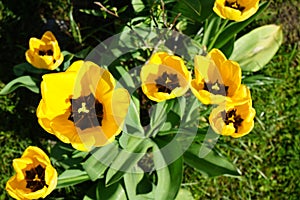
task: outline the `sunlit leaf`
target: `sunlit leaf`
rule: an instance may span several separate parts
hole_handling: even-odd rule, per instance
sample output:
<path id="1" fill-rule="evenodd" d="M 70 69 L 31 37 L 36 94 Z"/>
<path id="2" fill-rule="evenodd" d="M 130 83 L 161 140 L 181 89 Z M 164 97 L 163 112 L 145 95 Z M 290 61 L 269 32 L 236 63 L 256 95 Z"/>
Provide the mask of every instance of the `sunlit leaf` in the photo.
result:
<path id="1" fill-rule="evenodd" d="M 184 159 L 185 163 L 198 170 L 204 175 L 211 177 L 215 176 L 226 175 L 239 176 L 240 174 L 236 167 L 229 161 L 225 158 L 221 156 L 217 153 L 215 151 L 211 150 L 210 151 L 204 158 L 200 156 L 201 152 L 203 149 L 205 144 L 199 145 L 201 144 L 197 144 L 193 143 L 190 147 L 184 154 Z"/>
<path id="2" fill-rule="evenodd" d="M 157 185 L 155 191 L 155 200 L 162 200 L 175 199 L 180 188 L 181 183 L 183 174 L 183 159 L 180 153 L 181 149 L 176 147 L 176 143 L 173 143 L 173 151 L 168 150 L 162 151 L 163 146 L 167 145 L 165 141 L 160 141 L 158 146 L 154 145 L 153 150 L 153 156 L 154 164 L 156 169 L 157 177 Z"/>
<path id="3" fill-rule="evenodd" d="M 105 171 L 109 166 L 113 160 L 114 160 L 118 153 L 118 147 L 114 141 L 113 143 L 112 143 L 100 148 L 97 148 L 91 152 L 92 155 L 83 163 L 83 167 L 90 177 L 92 181 L 102 177 Z"/>
<path id="4" fill-rule="evenodd" d="M 36 83 L 36 80 L 34 79 L 30 76 L 22 76 L 13 80 L 6 85 L 5 86 L 0 92 L 0 95 L 5 95 L 10 93 L 14 91 L 18 88 L 20 87 L 24 87 L 35 93 L 39 93 L 39 88 Z"/>
<path id="5" fill-rule="evenodd" d="M 145 7 L 145 6 L 142 0 L 132 0 L 131 3 L 132 1 L 132 5 L 135 12 L 137 12 L 137 13 L 142 11 Z"/>
<path id="6" fill-rule="evenodd" d="M 275 55 L 281 44 L 283 39 L 283 35 L 281 26 L 273 25 L 266 25 L 255 29 L 249 33 L 243 36 L 236 41 L 234 45 L 234 49 L 230 58 L 230 59 L 238 62 L 244 71 L 250 71 L 254 72 L 258 71 L 264 67 L 273 57 Z"/>
<path id="7" fill-rule="evenodd" d="M 58 182 L 56 188 L 60 188 L 70 186 L 81 183 L 85 181 L 90 180 L 89 176 L 88 175 L 86 172 L 78 169 L 71 169 L 64 171 L 58 178 Z"/>

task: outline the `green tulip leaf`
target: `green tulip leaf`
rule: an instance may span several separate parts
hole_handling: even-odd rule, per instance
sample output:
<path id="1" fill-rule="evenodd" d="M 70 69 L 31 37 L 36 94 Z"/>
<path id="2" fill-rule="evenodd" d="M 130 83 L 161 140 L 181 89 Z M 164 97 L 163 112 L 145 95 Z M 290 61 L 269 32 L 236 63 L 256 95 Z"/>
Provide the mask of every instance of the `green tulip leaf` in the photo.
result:
<path id="1" fill-rule="evenodd" d="M 146 7 L 145 6 L 142 0 L 132 0 L 131 3 L 132 1 L 132 5 L 135 12 L 138 13 L 142 11 L 144 11 L 142 10 Z"/>
<path id="2" fill-rule="evenodd" d="M 90 189 L 86 192 L 86 194 L 83 199 L 84 200 L 126 200 L 126 193 L 122 185 L 119 183 L 114 184 L 107 187 L 108 186 L 105 186 L 104 180 L 101 180 L 95 183 L 96 184 L 91 185 Z"/>
<path id="3" fill-rule="evenodd" d="M 13 80 L 6 85 L 5 86 L 0 92 L 0 95 L 5 95 L 10 93 L 14 91 L 18 88 L 20 87 L 24 87 L 35 93 L 39 93 L 39 89 L 36 83 L 37 80 L 34 79 L 30 76 L 22 76 Z"/>
<path id="4" fill-rule="evenodd" d="M 184 162 L 190 166 L 198 170 L 204 175 L 211 177 L 223 175 L 235 176 L 239 176 L 240 174 L 236 167 L 229 161 L 225 158 L 221 156 L 217 153 L 209 148 L 199 144 L 194 143 L 190 147 L 184 154 Z M 207 148 L 208 154 L 204 157 L 200 156 L 204 150 L 203 149 L 203 148 Z"/>
<path id="5" fill-rule="evenodd" d="M 13 71 L 16 76 L 20 76 L 26 73 L 26 72 L 36 74 L 41 74 L 49 72 L 49 70 L 43 69 L 39 69 L 34 67 L 30 64 L 26 62 L 24 63 L 23 63 L 16 65 L 13 67 Z"/>
<path id="6" fill-rule="evenodd" d="M 255 72 L 261 69 L 271 60 L 278 50 L 283 40 L 283 35 L 281 26 L 273 25 L 267 25 L 260 27 L 253 30 L 247 34 L 243 36 L 236 41 L 234 45 L 234 49 L 230 58 L 230 59 L 235 61 L 239 63 L 242 69 L 242 70 Z"/>
<path id="7" fill-rule="evenodd" d="M 180 188 L 183 174 L 183 157 L 181 156 L 177 157 L 181 150 L 182 149 L 177 147 L 180 145 L 175 142 L 174 141 L 172 151 L 168 150 L 160 149 L 171 143 L 166 144 L 166 141 L 159 141 L 156 143 L 160 146 L 154 145 L 153 148 L 153 156 L 154 164 L 156 169 L 157 177 L 157 184 L 155 190 L 155 198 L 153 199 L 160 200 L 165 200 L 174 199 L 177 195 Z"/>
<path id="8" fill-rule="evenodd" d="M 91 152 L 91 156 L 83 163 L 83 167 L 88 174 L 92 181 L 94 181 L 97 179 L 101 178 L 106 170 L 117 155 L 119 151 L 115 141 L 103 147 L 97 148 Z"/>
<path id="9" fill-rule="evenodd" d="M 60 188 L 75 185 L 81 183 L 85 181 L 90 180 L 90 178 L 88 174 L 84 171 L 77 169 L 69 169 L 65 171 L 58 177 L 58 182 L 56 188 Z"/>
<path id="10" fill-rule="evenodd" d="M 181 13 L 183 16 L 192 21 L 198 22 L 198 23 L 203 21 L 205 19 L 211 14 L 212 14 L 212 10 L 214 2 L 213 0 L 204 0 L 206 1 L 200 0 L 179 0 L 181 1 L 176 1 L 178 2 L 173 10 L 173 11 L 177 13 Z"/>
<path id="11" fill-rule="evenodd" d="M 119 153 L 114 160 L 111 165 L 107 172 L 105 181 L 108 186 L 117 182 L 124 176 L 125 172 L 127 172 L 131 170 L 145 154 L 150 147 L 152 146 L 152 142 L 149 140 L 143 139 L 139 139 L 135 137 L 132 137 L 128 139 L 126 148 L 123 150 L 119 152 Z"/>

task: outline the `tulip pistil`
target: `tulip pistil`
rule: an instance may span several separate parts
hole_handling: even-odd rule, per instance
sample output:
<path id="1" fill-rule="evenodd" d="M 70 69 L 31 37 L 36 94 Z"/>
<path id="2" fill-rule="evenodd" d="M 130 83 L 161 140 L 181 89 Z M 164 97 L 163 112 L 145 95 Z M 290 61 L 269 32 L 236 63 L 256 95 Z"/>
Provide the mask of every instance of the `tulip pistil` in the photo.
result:
<path id="1" fill-rule="evenodd" d="M 169 74 L 166 72 L 164 72 L 159 78 L 155 80 L 156 84 L 157 89 L 158 87 L 158 92 L 162 92 L 170 94 L 174 88 L 175 89 L 176 87 L 180 87 L 179 81 L 177 75 L 178 74 Z"/>
<path id="2" fill-rule="evenodd" d="M 204 82 L 204 90 L 208 91 L 213 94 L 218 95 L 220 95 L 227 96 L 228 90 L 229 87 L 223 84 L 220 84 L 217 79 L 217 81 L 213 83 L 208 82 L 210 83 Z"/>
<path id="3" fill-rule="evenodd" d="M 82 130 L 93 127 L 98 126 L 102 126 L 103 115 L 104 115 L 103 109 L 103 105 L 96 99 L 95 98 L 93 94 L 91 94 L 86 96 L 82 96 L 76 99 L 70 99 L 72 106 L 71 114 L 70 115 L 68 119 L 73 122 L 74 122 L 76 127 L 80 128 Z"/>
<path id="4" fill-rule="evenodd" d="M 228 125 L 232 122 L 235 129 L 235 133 L 239 132 L 238 131 L 239 126 L 240 128 L 242 121 L 243 123 L 243 120 L 240 115 L 237 115 L 236 113 L 236 109 L 233 109 L 227 112 L 224 111 L 222 112 L 221 113 L 222 118 L 225 124 Z"/>
<path id="5" fill-rule="evenodd" d="M 237 2 L 239 1 L 232 1 L 234 2 L 229 1 L 225 1 L 225 6 L 228 7 L 238 10 L 242 12 L 242 11 L 246 8 L 242 6 Z"/>
<path id="6" fill-rule="evenodd" d="M 44 188 L 44 186 L 48 187 L 48 186 L 45 181 L 45 168 L 40 165 L 39 165 L 36 167 L 25 171 L 26 175 L 25 178 L 27 185 L 26 183 L 26 188 L 30 189 L 33 192 L 37 191 L 43 188 Z"/>

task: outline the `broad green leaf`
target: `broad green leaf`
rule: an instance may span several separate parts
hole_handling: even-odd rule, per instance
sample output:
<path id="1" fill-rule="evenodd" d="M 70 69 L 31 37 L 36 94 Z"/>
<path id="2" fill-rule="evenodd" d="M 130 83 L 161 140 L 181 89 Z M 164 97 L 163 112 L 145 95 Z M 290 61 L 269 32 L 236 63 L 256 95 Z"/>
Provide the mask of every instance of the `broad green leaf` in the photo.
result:
<path id="1" fill-rule="evenodd" d="M 91 156 L 83 163 L 83 167 L 90 177 L 92 181 L 94 181 L 99 178 L 101 178 L 106 170 L 117 155 L 119 151 L 115 141 L 112 143 L 107 145 L 99 148 L 94 149 L 91 153 Z"/>
<path id="2" fill-rule="evenodd" d="M 49 70 L 41 69 L 39 69 L 34 67 L 30 64 L 26 62 L 24 63 L 22 63 L 14 66 L 13 69 L 14 73 L 16 76 L 20 76 L 26 73 L 27 72 L 36 74 L 40 74 L 49 72 Z"/>
<path id="3" fill-rule="evenodd" d="M 208 147 L 208 151 L 210 149 L 210 151 L 204 158 L 200 156 L 201 152 L 206 144 L 202 144 L 202 145 L 194 143 L 190 147 L 184 154 L 184 159 L 185 163 L 194 168 L 200 171 L 202 174 L 210 177 L 224 175 L 239 176 L 240 174 L 239 172 L 234 165 L 225 158 L 219 155 L 219 154 L 209 148 Z"/>
<path id="4" fill-rule="evenodd" d="M 124 182 L 127 194 L 129 199 L 137 199 L 137 186 L 139 183 L 143 178 L 144 174 L 142 170 L 137 167 L 135 168 L 134 168 L 129 172 L 124 175 Z"/>
<path id="5" fill-rule="evenodd" d="M 106 185 L 110 185 L 115 183 L 121 179 L 125 173 L 126 172 L 130 171 L 133 166 L 136 165 L 139 160 L 144 156 L 148 149 L 152 146 L 152 142 L 150 140 L 144 139 L 143 138 L 139 139 L 132 137 L 128 142 L 127 148 L 123 150 L 121 150 L 115 159 L 112 163 L 106 175 L 106 180 L 105 178 Z"/>
<path id="6" fill-rule="evenodd" d="M 105 186 L 104 182 L 102 181 L 97 185 L 96 190 L 96 200 L 126 200 L 126 194 L 124 189 L 120 183 L 119 182 L 109 186 Z"/>
<path id="7" fill-rule="evenodd" d="M 30 76 L 22 76 L 13 80 L 6 85 L 5 86 L 0 92 L 0 95 L 5 95 L 10 93 L 14 91 L 18 88 L 20 87 L 24 87 L 35 93 L 39 93 L 39 89 L 36 83 L 37 80 L 34 79 Z"/>
<path id="8" fill-rule="evenodd" d="M 87 152 L 83 152 L 76 150 L 69 144 L 64 143 L 60 142 L 58 142 L 54 145 L 55 146 L 51 148 L 50 157 L 53 163 L 55 163 L 55 165 L 62 167 L 65 169 L 73 168 L 77 168 L 81 167 L 81 164 L 82 160 L 86 157 L 88 153 Z"/>
<path id="9" fill-rule="evenodd" d="M 140 118 L 140 114 L 138 109 L 135 103 L 131 99 L 127 114 L 125 120 L 123 131 L 127 133 L 135 133 L 138 135 L 142 135 L 144 134 L 144 130 L 142 126 L 141 125 Z M 136 98 L 134 97 L 132 96 L 132 98 Z"/>
<path id="10" fill-rule="evenodd" d="M 273 57 L 276 53 L 280 46 L 283 40 L 282 26 L 272 25 L 266 25 L 261 27 L 260 27 L 253 30 L 247 34 L 243 36 L 236 41 L 234 45 L 234 49 L 230 58 L 230 59 L 235 61 L 239 63 L 242 69 L 242 70 L 256 72 L 263 68 Z"/>
<path id="11" fill-rule="evenodd" d="M 84 194 L 86 194 L 83 199 L 84 200 L 127 200 L 125 190 L 124 190 L 122 185 L 119 182 L 110 186 L 105 186 L 104 180 L 100 180 L 94 184 L 90 186 L 90 189 Z"/>
<path id="12" fill-rule="evenodd" d="M 153 156 L 154 164 L 156 169 L 157 177 L 157 185 L 155 191 L 155 200 L 165 200 L 174 199 L 177 195 L 180 188 L 181 183 L 183 174 L 183 160 L 182 156 L 177 157 L 179 152 L 177 152 L 182 150 L 176 147 L 178 145 L 174 145 L 171 152 L 170 150 L 164 151 L 161 148 L 166 145 L 165 141 L 163 142 L 157 142 L 161 145 L 154 145 L 153 150 Z M 176 160 L 172 162 L 173 158 Z"/>
<path id="13" fill-rule="evenodd" d="M 141 12 L 145 7 L 145 6 L 142 0 L 133 0 L 131 1 L 132 3 L 133 8 L 136 13 Z"/>
<path id="14" fill-rule="evenodd" d="M 269 2 L 266 1 L 262 3 L 261 4 L 258 11 L 252 16 L 248 19 L 244 21 L 240 22 L 234 22 L 227 26 L 218 37 L 216 41 L 212 46 L 212 47 L 220 49 L 222 47 L 232 39 L 235 35 L 241 31 L 246 27 L 260 14 L 266 9 L 269 3 Z"/>
<path id="15" fill-rule="evenodd" d="M 176 5 L 174 9 L 172 10 L 176 13 L 181 13 L 183 16 L 192 21 L 198 22 L 198 23 L 203 21 L 205 19 L 211 14 L 212 14 L 212 10 L 214 2 L 213 0 L 204 0 L 206 1 L 200 0 L 178 0 Z"/>
<path id="16" fill-rule="evenodd" d="M 78 169 L 71 169 L 64 171 L 58 178 L 58 182 L 56 188 L 60 188 L 75 185 L 81 183 L 85 181 L 90 180 L 90 178 L 86 172 Z"/>

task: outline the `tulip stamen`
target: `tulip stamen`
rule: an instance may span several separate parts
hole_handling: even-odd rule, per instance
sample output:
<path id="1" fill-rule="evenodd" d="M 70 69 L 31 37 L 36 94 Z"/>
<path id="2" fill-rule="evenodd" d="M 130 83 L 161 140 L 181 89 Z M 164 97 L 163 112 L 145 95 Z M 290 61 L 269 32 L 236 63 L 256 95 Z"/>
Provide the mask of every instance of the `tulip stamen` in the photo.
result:
<path id="1" fill-rule="evenodd" d="M 227 96 L 228 92 L 228 88 L 230 87 L 223 84 L 220 84 L 217 79 L 217 81 L 213 83 L 209 82 L 204 82 L 204 87 L 203 89 L 210 92 L 211 93 L 216 95 L 220 95 Z"/>
<path id="2" fill-rule="evenodd" d="M 44 186 L 48 187 L 48 186 L 45 181 L 45 168 L 40 165 L 39 165 L 36 167 L 25 171 L 26 175 L 25 177 L 26 183 L 26 188 L 30 189 L 33 192 L 37 191 L 43 188 L 44 188 Z"/>
<path id="3" fill-rule="evenodd" d="M 241 116 L 236 114 L 237 109 L 233 109 L 227 112 L 224 111 L 222 112 L 221 113 L 222 118 L 225 124 L 228 125 L 232 122 L 235 129 L 235 133 L 239 132 L 238 131 L 238 129 L 241 125 L 241 123 L 242 123 L 244 119 L 241 118 Z"/>
<path id="4" fill-rule="evenodd" d="M 180 87 L 179 81 L 177 75 L 178 74 L 169 74 L 166 72 L 164 72 L 160 77 L 155 80 L 156 84 L 157 89 L 158 87 L 158 92 L 162 92 L 170 94 L 174 88 L 175 89 L 176 87 Z"/>
<path id="5" fill-rule="evenodd" d="M 72 108 L 71 113 L 68 119 L 76 124 L 74 125 L 82 130 L 93 127 L 98 126 L 102 126 L 102 122 L 104 113 L 104 109 L 102 104 L 96 99 L 95 98 L 93 94 L 91 94 L 86 96 L 82 96 L 76 99 L 70 99 L 71 105 L 72 103 Z"/>
<path id="6" fill-rule="evenodd" d="M 228 7 L 238 10 L 242 12 L 244 12 L 242 11 L 246 8 L 245 7 L 240 5 L 238 2 L 239 1 L 232 1 L 234 2 L 226 1 L 225 2 L 225 6 Z"/>

